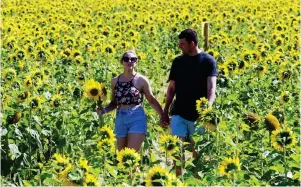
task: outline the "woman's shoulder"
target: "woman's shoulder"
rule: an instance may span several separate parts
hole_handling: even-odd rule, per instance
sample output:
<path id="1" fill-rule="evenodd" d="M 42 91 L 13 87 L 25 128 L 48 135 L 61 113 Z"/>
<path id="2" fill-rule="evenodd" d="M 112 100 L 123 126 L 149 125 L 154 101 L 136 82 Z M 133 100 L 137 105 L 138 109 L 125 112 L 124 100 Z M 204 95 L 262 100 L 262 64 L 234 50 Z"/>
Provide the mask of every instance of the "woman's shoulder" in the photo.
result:
<path id="1" fill-rule="evenodd" d="M 137 80 L 142 81 L 146 81 L 149 79 L 145 78 L 147 77 L 141 74 L 137 73 L 135 77 Z"/>
<path id="2" fill-rule="evenodd" d="M 117 76 L 112 78 L 111 83 L 111 84 L 115 85 L 116 84 L 118 80 L 120 75 Z"/>

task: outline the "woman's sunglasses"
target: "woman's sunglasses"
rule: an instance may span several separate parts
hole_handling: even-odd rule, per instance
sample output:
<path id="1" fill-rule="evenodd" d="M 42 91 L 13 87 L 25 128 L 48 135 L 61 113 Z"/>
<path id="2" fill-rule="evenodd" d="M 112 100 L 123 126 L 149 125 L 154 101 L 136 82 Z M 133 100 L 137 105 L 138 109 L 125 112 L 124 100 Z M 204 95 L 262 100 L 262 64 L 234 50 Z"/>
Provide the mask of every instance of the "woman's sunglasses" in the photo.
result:
<path id="1" fill-rule="evenodd" d="M 127 57 L 123 57 L 123 61 L 125 62 L 129 62 L 129 60 L 132 62 L 137 62 L 137 57 L 130 57 L 132 58 Z"/>

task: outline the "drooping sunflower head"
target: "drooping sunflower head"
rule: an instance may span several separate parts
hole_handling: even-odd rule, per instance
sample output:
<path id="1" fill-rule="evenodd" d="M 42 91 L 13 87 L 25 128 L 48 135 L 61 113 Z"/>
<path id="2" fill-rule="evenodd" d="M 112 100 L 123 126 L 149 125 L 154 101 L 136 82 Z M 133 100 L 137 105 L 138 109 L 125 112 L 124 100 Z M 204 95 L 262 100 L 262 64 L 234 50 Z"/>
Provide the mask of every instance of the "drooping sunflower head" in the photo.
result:
<path id="1" fill-rule="evenodd" d="M 25 88 L 29 88 L 33 86 L 32 78 L 29 76 L 28 75 L 25 79 L 24 83 L 25 87 Z"/>
<path id="2" fill-rule="evenodd" d="M 267 67 L 265 65 L 259 64 L 258 65 L 257 64 L 255 68 L 257 72 L 257 73 L 261 74 L 260 75 L 265 73 L 267 71 Z"/>
<path id="3" fill-rule="evenodd" d="M 85 158 L 80 158 L 79 163 L 80 168 L 85 171 L 85 172 L 89 170 L 89 168 L 90 168 L 92 167 L 88 165 L 88 160 L 84 159 Z"/>
<path id="4" fill-rule="evenodd" d="M 256 114 L 252 112 L 248 112 L 245 117 L 244 120 L 245 123 L 249 125 L 251 130 L 257 130 L 258 128 L 258 124 L 260 120 L 260 117 Z"/>
<path id="5" fill-rule="evenodd" d="M 102 127 L 100 130 L 100 138 L 101 140 L 106 139 L 113 139 L 114 141 L 115 137 L 114 133 L 113 131 L 110 127 L 106 125 L 107 126 Z"/>
<path id="6" fill-rule="evenodd" d="M 282 80 L 286 80 L 290 79 L 291 75 L 292 77 L 292 72 L 289 70 L 281 70 L 279 73 L 280 79 Z"/>
<path id="7" fill-rule="evenodd" d="M 98 183 L 97 177 L 96 177 L 93 175 L 89 173 L 86 173 L 84 181 L 84 186 L 99 186 L 99 181 Z"/>
<path id="8" fill-rule="evenodd" d="M 82 71 L 78 71 L 76 74 L 76 79 L 79 84 L 83 84 L 85 81 L 85 73 Z"/>
<path id="9" fill-rule="evenodd" d="M 272 131 L 276 130 L 280 128 L 280 124 L 277 118 L 271 113 L 269 114 L 265 117 L 265 122 L 267 130 Z"/>
<path id="10" fill-rule="evenodd" d="M 272 138 L 271 136 L 272 141 L 272 145 L 276 150 L 283 151 L 286 149 L 293 148 L 296 144 L 296 136 L 291 129 L 287 128 L 285 129 L 279 129 L 272 132 Z"/>
<path id="11" fill-rule="evenodd" d="M 8 68 L 3 70 L 2 75 L 3 80 L 10 82 L 14 80 L 16 77 L 16 70 L 11 68 Z"/>
<path id="12" fill-rule="evenodd" d="M 180 149 L 180 141 L 178 137 L 177 136 L 167 135 L 163 135 L 159 140 L 159 146 L 162 152 L 167 152 L 168 155 L 171 155 L 178 152 Z"/>
<path id="13" fill-rule="evenodd" d="M 221 120 L 216 110 L 212 110 L 214 109 L 211 107 L 209 107 L 209 108 L 203 111 L 201 115 L 201 118 L 200 118 L 202 121 L 203 126 L 209 131 L 211 132 L 215 131 L 217 127 Z"/>
<path id="14" fill-rule="evenodd" d="M 196 109 L 200 115 L 205 109 L 207 109 L 209 107 L 209 103 L 207 99 L 204 97 L 200 98 L 200 99 L 196 101 Z"/>
<path id="15" fill-rule="evenodd" d="M 99 140 L 97 144 L 97 146 L 100 152 L 103 153 L 114 153 L 115 151 L 115 147 L 114 140 L 110 139 L 102 139 L 104 140 Z"/>
<path id="16" fill-rule="evenodd" d="M 104 91 L 104 84 L 98 82 L 92 79 L 90 80 L 89 80 L 85 83 L 84 88 L 85 92 L 87 95 L 89 97 L 95 101 L 98 101 L 101 97 L 101 99 L 105 99 L 106 92 L 105 94 Z"/>
<path id="17" fill-rule="evenodd" d="M 31 108 L 34 110 L 36 110 L 40 108 L 42 100 L 41 99 L 39 96 L 34 96 L 36 97 L 31 98 L 29 102 L 30 109 Z"/>
<path id="18" fill-rule="evenodd" d="M 60 94 L 56 94 L 52 96 L 51 101 L 51 105 L 54 107 L 59 107 L 61 104 L 61 100 L 62 96 Z"/>
<path id="19" fill-rule="evenodd" d="M 280 101 L 283 103 L 288 103 L 290 100 L 290 95 L 288 91 L 282 91 L 280 98 Z"/>
<path id="20" fill-rule="evenodd" d="M 126 147 L 117 153 L 117 159 L 119 163 L 118 162 L 118 167 L 122 169 L 132 169 L 137 166 L 139 165 L 140 157 L 140 156 L 134 149 Z"/>
<path id="21" fill-rule="evenodd" d="M 68 164 L 70 160 L 69 159 L 69 158 L 64 155 L 63 155 L 56 153 L 53 155 L 53 157 L 56 163 L 61 164 Z"/>
<path id="22" fill-rule="evenodd" d="M 18 99 L 17 100 L 18 102 L 22 102 L 26 100 L 26 99 L 30 97 L 30 92 L 26 91 L 18 95 Z"/>
<path id="23" fill-rule="evenodd" d="M 225 176 L 230 177 L 232 173 L 236 172 L 240 170 L 240 162 L 238 157 L 233 157 L 235 158 L 225 158 L 220 164 L 219 169 L 219 173 L 223 176 Z"/>
<path id="24" fill-rule="evenodd" d="M 171 186 L 171 177 L 169 173 L 167 168 L 163 168 L 159 165 L 155 165 L 157 166 L 153 166 L 148 172 L 146 176 L 145 183 L 146 181 L 146 186 Z"/>

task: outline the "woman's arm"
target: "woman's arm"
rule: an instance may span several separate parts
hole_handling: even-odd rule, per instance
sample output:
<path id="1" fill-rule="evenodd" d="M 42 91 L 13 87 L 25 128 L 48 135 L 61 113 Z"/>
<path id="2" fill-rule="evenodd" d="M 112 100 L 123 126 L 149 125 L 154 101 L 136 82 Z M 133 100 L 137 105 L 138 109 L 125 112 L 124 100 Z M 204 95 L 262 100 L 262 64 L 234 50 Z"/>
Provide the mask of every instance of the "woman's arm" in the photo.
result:
<path id="1" fill-rule="evenodd" d="M 105 107 L 101 109 L 97 109 L 97 113 L 98 115 L 102 115 L 106 113 L 110 112 L 117 108 L 117 105 L 114 93 L 115 89 L 116 82 L 116 78 L 113 78 L 111 81 L 111 102 Z"/>
<path id="2" fill-rule="evenodd" d="M 160 117 L 162 116 L 163 112 L 162 108 L 156 98 L 153 96 L 151 87 L 150 86 L 148 79 L 146 77 L 142 77 L 143 83 L 143 91 L 147 100 L 153 109 L 158 113 Z"/>

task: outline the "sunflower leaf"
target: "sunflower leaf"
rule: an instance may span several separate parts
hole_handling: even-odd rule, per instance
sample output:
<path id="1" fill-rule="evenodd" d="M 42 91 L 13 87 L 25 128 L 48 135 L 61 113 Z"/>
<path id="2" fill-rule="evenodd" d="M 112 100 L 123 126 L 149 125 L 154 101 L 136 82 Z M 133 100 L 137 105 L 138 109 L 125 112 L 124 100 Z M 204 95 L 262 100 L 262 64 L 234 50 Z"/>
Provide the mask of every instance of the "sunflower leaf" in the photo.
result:
<path id="1" fill-rule="evenodd" d="M 269 168 L 273 170 L 282 174 L 283 174 L 285 170 L 283 166 L 281 165 L 277 165 L 275 166 L 270 166 Z"/>

